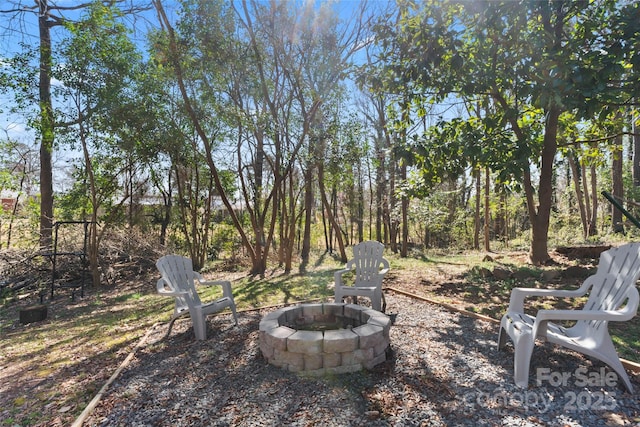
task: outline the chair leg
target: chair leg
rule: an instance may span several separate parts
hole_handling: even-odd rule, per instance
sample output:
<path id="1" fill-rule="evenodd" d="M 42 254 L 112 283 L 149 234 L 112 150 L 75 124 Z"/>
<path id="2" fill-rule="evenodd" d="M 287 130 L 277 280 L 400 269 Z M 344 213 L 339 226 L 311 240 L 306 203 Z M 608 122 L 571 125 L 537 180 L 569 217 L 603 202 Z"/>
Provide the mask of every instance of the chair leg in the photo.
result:
<path id="1" fill-rule="evenodd" d="M 373 309 L 378 311 L 382 311 L 382 297 L 381 292 L 376 291 L 373 296 L 372 299 L 372 307 Z"/>
<path id="2" fill-rule="evenodd" d="M 528 388 L 530 364 L 532 354 L 534 345 L 535 344 L 531 337 L 521 337 L 523 338 L 514 342 L 515 353 L 514 356 L 514 381 L 518 387 L 524 388 Z"/>
<path id="3" fill-rule="evenodd" d="M 235 323 L 235 326 L 238 326 L 238 322 L 236 310 L 235 305 L 231 305 L 230 307 L 232 312 Z"/>
<path id="4" fill-rule="evenodd" d="M 633 393 L 633 387 L 627 374 L 622 364 L 618 358 L 608 365 L 617 373 L 619 378 L 623 381 L 625 387 L 629 393 Z"/>
<path id="5" fill-rule="evenodd" d="M 618 374 L 618 378 L 622 380 L 628 392 L 633 394 L 633 388 L 626 371 L 610 338 L 605 340 L 600 349 L 599 354 L 594 356 L 606 364 Z"/>
<path id="6" fill-rule="evenodd" d="M 206 340 L 206 322 L 205 317 L 201 310 L 196 308 L 191 314 L 191 318 L 193 325 L 195 335 L 197 340 Z"/>

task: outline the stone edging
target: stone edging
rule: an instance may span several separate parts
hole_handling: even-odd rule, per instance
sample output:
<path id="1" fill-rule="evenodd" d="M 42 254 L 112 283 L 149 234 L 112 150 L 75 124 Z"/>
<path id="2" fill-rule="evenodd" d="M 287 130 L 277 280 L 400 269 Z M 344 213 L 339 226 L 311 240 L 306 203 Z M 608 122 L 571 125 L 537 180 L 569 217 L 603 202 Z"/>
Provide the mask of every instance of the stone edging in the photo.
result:
<path id="1" fill-rule="evenodd" d="M 261 321 L 259 327 L 261 352 L 270 364 L 295 372 L 299 372 L 315 376 L 355 372 L 364 368 L 369 369 L 386 360 L 386 351 L 389 345 L 390 318 L 384 314 L 370 308 L 353 304 L 335 303 L 322 303 L 318 304 L 307 304 L 283 308 L 267 314 Z M 326 330 L 295 330 L 296 326 L 310 325 L 316 323 L 335 323 L 336 321 L 344 323 L 345 328 Z"/>

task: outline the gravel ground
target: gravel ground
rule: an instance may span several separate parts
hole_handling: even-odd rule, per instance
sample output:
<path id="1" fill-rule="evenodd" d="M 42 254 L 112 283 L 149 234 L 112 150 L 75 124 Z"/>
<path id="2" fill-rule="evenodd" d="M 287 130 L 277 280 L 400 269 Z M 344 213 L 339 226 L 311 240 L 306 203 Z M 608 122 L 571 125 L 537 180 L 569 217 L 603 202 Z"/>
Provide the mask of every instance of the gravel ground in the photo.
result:
<path id="1" fill-rule="evenodd" d="M 265 311 L 246 312 L 239 315 L 239 327 L 233 326 L 230 315 L 209 317 L 208 340 L 196 342 L 187 319 L 177 321 L 170 335 L 166 337 L 167 323 L 156 327 L 133 360 L 110 387 L 99 404 L 85 422 L 85 426 L 451 426 L 609 426 L 640 425 L 640 404 L 637 394 L 627 394 L 614 374 L 601 363 L 549 344 L 538 346 L 534 352 L 529 389 L 521 390 L 512 383 L 513 353 L 511 347 L 504 351 L 496 350 L 498 326 L 400 295 L 387 293 L 387 313 L 396 313 L 397 317 L 391 329 L 391 351 L 389 360 L 369 371 L 318 378 L 307 378 L 281 370 L 266 363 L 259 351 L 258 324 Z M 550 379 L 537 386 L 537 369 L 547 369 Z M 608 383 L 583 386 L 580 382 L 585 374 L 595 383 Z M 568 376 L 563 385 L 555 381 L 562 374 Z M 640 387 L 637 377 L 631 379 L 635 387 Z"/>

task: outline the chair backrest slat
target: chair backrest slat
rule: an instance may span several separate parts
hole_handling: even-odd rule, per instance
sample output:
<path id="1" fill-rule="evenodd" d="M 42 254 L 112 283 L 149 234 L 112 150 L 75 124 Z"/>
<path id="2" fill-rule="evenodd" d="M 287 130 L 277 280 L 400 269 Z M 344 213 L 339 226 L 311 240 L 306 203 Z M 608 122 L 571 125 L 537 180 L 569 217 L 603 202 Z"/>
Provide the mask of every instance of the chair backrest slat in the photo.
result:
<path id="1" fill-rule="evenodd" d="M 194 285 L 194 274 L 191 259 L 176 255 L 166 255 L 158 260 L 156 264 L 163 278 L 174 291 L 185 291 L 188 293 L 187 297 L 176 297 L 176 310 L 187 309 L 190 305 L 199 305 L 201 302 Z"/>
<path id="2" fill-rule="evenodd" d="M 640 243 L 633 243 L 610 249 L 601 254 L 595 277 L 602 277 L 602 280 L 596 281 L 590 291 L 589 298 L 584 307 L 587 310 L 609 310 L 614 311 L 620 309 L 629 299 L 631 292 L 638 292 L 635 288 L 640 274 Z M 599 328 L 607 322 L 598 321 L 584 321 L 592 328 Z M 637 306 L 632 308 L 637 311 Z"/>
<path id="3" fill-rule="evenodd" d="M 384 246 L 382 243 L 375 241 L 364 241 L 353 247 L 353 256 L 352 263 L 355 267 L 355 286 L 357 286 L 361 283 L 368 283 L 375 279 L 382 266 L 386 262 L 383 257 L 384 250 Z"/>

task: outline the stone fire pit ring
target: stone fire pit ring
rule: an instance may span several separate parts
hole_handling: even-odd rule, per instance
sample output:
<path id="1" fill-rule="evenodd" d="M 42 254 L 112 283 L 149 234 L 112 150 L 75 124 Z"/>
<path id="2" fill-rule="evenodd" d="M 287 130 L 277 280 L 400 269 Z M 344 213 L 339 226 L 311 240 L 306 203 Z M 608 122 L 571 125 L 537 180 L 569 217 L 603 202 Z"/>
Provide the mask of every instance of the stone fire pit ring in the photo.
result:
<path id="1" fill-rule="evenodd" d="M 370 369 L 386 360 L 386 355 L 389 345 L 390 317 L 380 312 L 360 305 L 339 303 L 318 303 L 316 304 L 303 304 L 279 309 L 264 316 L 259 325 L 259 336 L 261 353 L 269 363 L 292 372 L 298 372 L 316 376 L 354 372 L 364 369 Z"/>

